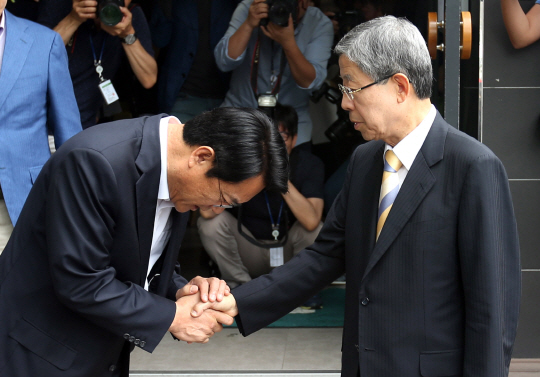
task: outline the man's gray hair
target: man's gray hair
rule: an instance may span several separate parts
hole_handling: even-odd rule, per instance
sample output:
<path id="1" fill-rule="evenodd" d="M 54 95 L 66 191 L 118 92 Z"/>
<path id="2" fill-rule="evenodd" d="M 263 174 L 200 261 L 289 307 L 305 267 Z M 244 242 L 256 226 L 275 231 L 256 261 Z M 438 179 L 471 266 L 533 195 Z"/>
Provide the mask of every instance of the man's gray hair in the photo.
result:
<path id="1" fill-rule="evenodd" d="M 433 79 L 431 60 L 425 41 L 418 29 L 410 22 L 403 18 L 396 18 L 392 16 L 385 16 L 368 21 L 357 26 L 345 35 L 335 47 L 335 54 L 344 55 L 359 67 L 363 73 L 376 81 L 396 73 L 402 73 L 409 79 L 419 99 L 430 99 Z"/>

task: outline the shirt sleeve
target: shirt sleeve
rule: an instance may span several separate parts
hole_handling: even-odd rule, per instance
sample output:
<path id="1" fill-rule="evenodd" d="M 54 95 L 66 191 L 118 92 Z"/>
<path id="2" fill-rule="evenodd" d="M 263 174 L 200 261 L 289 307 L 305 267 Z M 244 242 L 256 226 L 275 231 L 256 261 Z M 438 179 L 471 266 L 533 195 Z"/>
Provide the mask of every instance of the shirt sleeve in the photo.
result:
<path id="1" fill-rule="evenodd" d="M 321 13 L 318 22 L 317 27 L 313 28 L 313 32 L 312 37 L 303 53 L 304 57 L 312 64 L 316 72 L 316 77 L 309 86 L 310 87 L 305 88 L 298 86 L 300 89 L 307 90 L 312 90 L 320 87 L 326 78 L 327 74 L 327 64 L 331 54 L 334 36 L 332 22 L 325 16 Z"/>
<path id="2" fill-rule="evenodd" d="M 215 47 L 214 54 L 217 66 L 221 71 L 226 72 L 233 70 L 241 64 L 246 54 L 246 50 L 236 59 L 230 58 L 228 53 L 229 39 L 247 19 L 249 11 L 249 8 L 253 0 L 243 0 L 237 7 L 232 17 L 228 28 L 225 34 Z"/>

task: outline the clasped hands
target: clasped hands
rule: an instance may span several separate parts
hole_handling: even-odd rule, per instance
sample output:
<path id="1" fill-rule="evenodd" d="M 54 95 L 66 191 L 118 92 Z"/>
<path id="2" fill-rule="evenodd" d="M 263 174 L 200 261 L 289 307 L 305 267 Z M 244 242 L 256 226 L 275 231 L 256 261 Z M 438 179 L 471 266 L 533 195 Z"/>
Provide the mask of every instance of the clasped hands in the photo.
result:
<path id="1" fill-rule="evenodd" d="M 223 325 L 232 325 L 233 319 L 238 313 L 236 302 L 228 287 L 225 282 L 216 278 L 210 278 L 206 279 L 199 276 L 192 280 L 176 293 L 176 313 L 173 321 L 169 329 L 173 336 L 190 344 L 194 342 L 201 343 L 205 343 L 209 341 L 210 337 L 223 329 Z"/>

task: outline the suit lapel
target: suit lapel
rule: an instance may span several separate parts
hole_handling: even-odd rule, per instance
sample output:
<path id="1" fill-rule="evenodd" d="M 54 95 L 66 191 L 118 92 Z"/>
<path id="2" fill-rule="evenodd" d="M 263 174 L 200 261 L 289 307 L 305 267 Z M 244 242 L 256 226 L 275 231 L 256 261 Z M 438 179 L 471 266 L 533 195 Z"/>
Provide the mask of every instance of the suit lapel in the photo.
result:
<path id="1" fill-rule="evenodd" d="M 158 115 L 144 120 L 143 135 L 140 152 L 135 162 L 141 173 L 140 177 L 136 184 L 137 222 L 139 245 L 140 265 L 141 267 L 139 284 L 144 285 L 144 281 L 146 277 L 153 233 L 161 167 L 160 143 L 159 138 L 159 122 L 162 116 Z"/>
<path id="2" fill-rule="evenodd" d="M 363 201 L 361 208 L 358 212 L 362 214 L 359 219 L 362 232 L 366 237 L 364 241 L 359 240 L 358 245 L 355 245 L 355 249 L 364 250 L 359 256 L 359 271 L 363 274 L 371 258 L 373 246 L 365 247 L 362 245 L 374 245 L 376 237 L 376 223 L 372 220 L 377 218 L 378 207 L 378 203 L 380 192 L 380 187 L 382 179 L 384 143 L 381 146 L 373 156 L 374 160 L 371 168 L 366 176 L 365 183 L 362 188 L 362 193 L 361 197 Z"/>
<path id="3" fill-rule="evenodd" d="M 0 76 L 0 109 L 3 105 L 20 74 L 24 65 L 31 47 L 35 39 L 29 34 L 25 33 L 26 28 L 19 20 L 5 9 L 6 25 L 5 31 L 6 35 L 5 45 Z M 46 64 L 42 62 L 34 62 L 37 64 Z"/>
<path id="4" fill-rule="evenodd" d="M 363 280 L 396 239 L 418 207 L 422 202 L 437 180 L 431 172 L 431 167 L 442 159 L 444 151 L 444 144 L 446 137 L 448 126 L 438 112 L 435 119 L 427 136 L 406 177 L 385 223 L 378 240 L 375 244 L 374 248 L 364 274 Z M 377 222 L 376 215 L 374 222 Z"/>

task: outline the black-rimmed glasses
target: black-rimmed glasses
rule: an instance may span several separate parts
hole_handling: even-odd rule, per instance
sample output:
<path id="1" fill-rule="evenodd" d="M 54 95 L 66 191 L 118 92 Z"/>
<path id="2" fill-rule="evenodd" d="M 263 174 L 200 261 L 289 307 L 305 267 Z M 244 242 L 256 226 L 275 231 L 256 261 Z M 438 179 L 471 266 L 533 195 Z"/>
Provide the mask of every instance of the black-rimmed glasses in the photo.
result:
<path id="1" fill-rule="evenodd" d="M 360 88 L 356 89 L 352 89 L 348 87 L 338 83 L 338 87 L 342 94 L 347 95 L 347 96 L 351 101 L 354 100 L 354 93 L 359 92 L 370 87 L 394 76 L 396 74 L 392 74 L 392 75 L 387 76 Z"/>
<path id="2" fill-rule="evenodd" d="M 238 207 L 238 204 L 233 204 L 235 203 L 230 204 L 225 200 L 222 192 L 221 189 L 220 183 L 220 179 L 218 177 L 218 185 L 220 197 L 220 204 L 218 205 L 213 205 L 213 207 L 224 208 L 233 208 Z"/>

